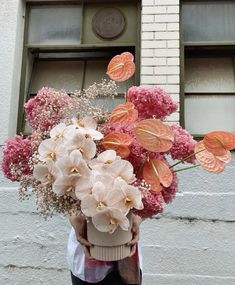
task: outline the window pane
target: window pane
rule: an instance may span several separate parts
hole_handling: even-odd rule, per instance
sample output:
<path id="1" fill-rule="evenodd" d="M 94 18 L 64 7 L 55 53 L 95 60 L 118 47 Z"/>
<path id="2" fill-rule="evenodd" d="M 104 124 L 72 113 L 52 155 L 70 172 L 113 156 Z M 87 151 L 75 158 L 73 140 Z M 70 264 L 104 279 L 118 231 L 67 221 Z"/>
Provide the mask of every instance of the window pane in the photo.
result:
<path id="1" fill-rule="evenodd" d="M 235 3 L 231 1 L 216 1 L 212 2 L 206 1 L 195 3 L 198 1 L 193 1 L 195 2 L 184 3 L 182 9 L 183 23 L 184 37 L 184 41 L 235 41 L 235 28 L 234 30 L 235 22 Z"/>
<path id="2" fill-rule="evenodd" d="M 83 61 L 76 61 L 62 60 L 58 61 L 54 60 L 49 60 L 47 61 L 41 61 L 35 62 L 32 77 L 30 89 L 30 94 L 35 94 L 40 89 L 44 86 L 52 87 L 56 89 L 63 89 L 68 92 L 73 92 L 73 91 L 81 89 L 82 85 L 83 71 Z"/>
<path id="3" fill-rule="evenodd" d="M 81 12 L 81 8 L 76 5 L 72 6 L 70 5 L 65 6 L 49 6 L 31 7 L 29 18 L 29 29 L 28 42 L 31 44 L 42 44 L 47 45 L 62 44 L 75 44 L 80 42 L 80 30 Z"/>
<path id="4" fill-rule="evenodd" d="M 216 93 L 223 92 L 235 92 L 235 88 L 234 67 L 235 61 L 231 58 L 190 58 L 185 60 L 185 92 L 218 92 Z"/>
<path id="5" fill-rule="evenodd" d="M 115 106 L 119 104 L 123 104 L 124 102 L 124 98 L 121 98 L 119 97 L 114 99 L 108 98 L 110 99 L 104 98 L 98 98 L 95 100 L 95 104 L 99 106 L 103 106 L 105 109 L 106 110 L 111 111 Z"/>
<path id="6" fill-rule="evenodd" d="M 215 130 L 225 130 L 235 132 L 235 96 L 223 95 L 224 96 L 203 95 L 205 96 L 199 95 L 201 96 L 187 96 L 185 99 L 185 116 L 186 128 L 190 133 L 195 134 L 204 134 L 210 131 Z"/>
<path id="7" fill-rule="evenodd" d="M 91 61 L 87 61 L 86 72 L 84 87 L 86 89 L 87 87 L 95 82 L 99 83 L 104 77 L 104 79 L 108 79 L 110 78 L 106 75 L 107 69 L 108 64 L 110 60 L 93 60 L 95 61 L 89 60 Z M 127 81 L 129 82 L 116 82 L 118 88 L 117 89 L 118 93 L 123 94 L 126 92 L 127 84 L 130 86 L 134 85 L 134 77 L 131 78 Z"/>

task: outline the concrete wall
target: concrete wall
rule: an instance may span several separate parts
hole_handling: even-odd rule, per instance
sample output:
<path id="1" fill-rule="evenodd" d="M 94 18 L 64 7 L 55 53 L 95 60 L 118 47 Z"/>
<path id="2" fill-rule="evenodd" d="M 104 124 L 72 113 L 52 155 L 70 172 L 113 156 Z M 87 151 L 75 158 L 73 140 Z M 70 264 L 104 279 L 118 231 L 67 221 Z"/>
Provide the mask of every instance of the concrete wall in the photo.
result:
<path id="1" fill-rule="evenodd" d="M 235 158 L 233 154 L 233 163 L 229 165 L 224 173 L 217 175 L 209 174 L 199 169 L 191 170 L 180 174 L 180 190 L 174 202 L 166 208 L 164 215 L 144 222 L 141 231 L 141 242 L 143 246 L 144 276 L 144 285 L 230 285 L 235 284 L 235 189 L 234 184 Z M 57 216 L 45 222 L 42 218 L 37 215 L 33 199 L 20 203 L 17 199 L 17 184 L 11 183 L 0 175 L 0 284 L 9 285 L 55 285 L 70 284 L 65 256 L 67 239 L 70 227 L 65 217 Z M 141 84 L 160 85 L 170 92 L 175 99 L 179 101 L 179 0 L 143 0 L 142 35 Z M 15 131 L 15 114 L 17 106 L 19 84 L 23 23 L 24 6 L 20 0 L 0 1 L 0 42 L 2 53 L 0 57 L 0 132 L 1 142 Z M 180 114 L 176 113 L 171 117 L 171 121 L 178 120 Z"/>

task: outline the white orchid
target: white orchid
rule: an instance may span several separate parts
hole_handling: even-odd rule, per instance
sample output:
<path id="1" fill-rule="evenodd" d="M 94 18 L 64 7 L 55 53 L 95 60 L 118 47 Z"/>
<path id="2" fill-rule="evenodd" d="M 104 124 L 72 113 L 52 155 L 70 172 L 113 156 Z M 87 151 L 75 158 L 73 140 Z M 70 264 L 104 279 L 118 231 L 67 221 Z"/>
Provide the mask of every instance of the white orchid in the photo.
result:
<path id="1" fill-rule="evenodd" d="M 53 183 L 57 176 L 59 172 L 59 170 L 52 161 L 49 161 L 45 164 L 37 164 L 34 166 L 33 175 L 33 176 L 43 184 L 48 184 Z"/>
<path id="2" fill-rule="evenodd" d="M 113 187 L 114 177 L 112 176 L 108 173 L 100 173 L 99 171 L 95 171 L 93 168 L 92 173 L 91 180 L 93 185 L 95 185 L 95 183 L 99 182 L 103 183 L 106 187 L 107 189 L 111 189 Z"/>
<path id="3" fill-rule="evenodd" d="M 119 225 L 123 230 L 127 231 L 129 227 L 130 224 L 128 219 L 119 209 L 113 208 L 107 208 L 102 211 L 101 211 L 91 218 L 94 225 L 99 231 L 113 233 Z"/>
<path id="4" fill-rule="evenodd" d="M 97 126 L 97 124 L 95 120 L 91 117 L 87 117 L 89 116 L 85 117 L 81 120 L 77 119 L 78 118 L 73 118 L 72 121 L 77 130 L 87 138 L 91 138 L 95 140 L 100 140 L 103 138 L 103 134 L 96 130 Z"/>
<path id="5" fill-rule="evenodd" d="M 65 134 L 67 126 L 63 123 L 61 123 L 55 126 L 55 127 L 51 129 L 50 133 L 50 137 L 54 140 L 58 142 L 58 141 L 60 142 L 64 140 L 65 138 Z"/>
<path id="6" fill-rule="evenodd" d="M 91 186 L 89 182 L 89 178 L 81 178 L 77 176 L 73 175 L 71 176 L 61 176 L 55 180 L 55 181 L 52 188 L 53 192 L 60 196 L 67 195 L 71 196 L 74 199 L 82 199 L 87 195 L 89 194 L 91 190 Z"/>
<path id="7" fill-rule="evenodd" d="M 78 150 L 74 150 L 67 156 L 63 157 L 56 162 L 56 166 L 60 169 L 63 174 L 63 175 L 67 176 L 74 175 L 87 177 L 91 175 L 91 172 L 83 158 L 81 152 Z"/>
<path id="8" fill-rule="evenodd" d="M 103 183 L 99 182 L 97 182 L 92 189 L 92 193 L 91 194 L 86 196 L 81 202 L 81 209 L 84 214 L 88 217 L 92 217 L 97 214 L 100 210 L 103 210 L 103 208 L 108 206 L 107 198 L 108 190 Z"/>
<path id="9" fill-rule="evenodd" d="M 74 135 L 71 140 L 67 142 L 66 147 L 69 152 L 71 152 L 74 150 L 79 150 L 85 160 L 89 160 L 93 158 L 95 156 L 96 152 L 96 145 L 92 139 L 86 139 L 84 135 L 78 133 Z"/>
<path id="10" fill-rule="evenodd" d="M 110 167 L 109 171 L 112 176 L 116 178 L 119 177 L 126 181 L 129 184 L 133 183 L 135 180 L 134 170 L 132 164 L 128 161 L 121 159 L 119 160 L 115 160 L 110 166 Z"/>
<path id="11" fill-rule="evenodd" d="M 42 141 L 38 148 L 39 158 L 40 160 L 45 162 L 49 160 L 54 161 L 55 161 L 64 155 L 65 155 L 65 151 L 66 151 L 62 145 L 58 145 L 53 139 L 47 139 L 43 141 Z"/>
<path id="12" fill-rule="evenodd" d="M 143 209 L 143 206 L 141 192 L 135 187 L 131 185 L 128 185 L 123 179 L 119 178 L 116 178 L 114 182 L 113 191 L 110 191 L 109 198 L 109 199 L 113 201 L 113 205 L 111 206 L 118 208 L 124 212 L 124 213 L 128 213 L 130 209 L 134 208 L 139 210 Z M 116 197 L 117 195 L 120 199 L 118 201 Z M 116 200 L 117 202 L 114 201 Z"/>
<path id="13" fill-rule="evenodd" d="M 115 160 L 120 159 L 122 159 L 118 156 L 117 156 L 115 151 L 113 150 L 107 150 L 99 154 L 96 159 L 91 160 L 89 164 L 91 168 L 96 170 L 102 173 L 106 173 L 110 168 L 110 166 Z"/>

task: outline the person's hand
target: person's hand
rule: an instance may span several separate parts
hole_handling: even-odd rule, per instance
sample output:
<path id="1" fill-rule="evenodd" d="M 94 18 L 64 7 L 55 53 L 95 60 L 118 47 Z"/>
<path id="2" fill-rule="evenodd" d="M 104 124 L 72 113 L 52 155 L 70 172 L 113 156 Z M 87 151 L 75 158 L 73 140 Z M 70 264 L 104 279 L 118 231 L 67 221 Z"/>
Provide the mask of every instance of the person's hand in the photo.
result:
<path id="1" fill-rule="evenodd" d="M 85 218 L 81 216 L 71 215 L 69 217 L 70 222 L 73 227 L 75 231 L 76 237 L 79 242 L 83 248 L 85 256 L 91 259 L 92 258 L 90 254 L 90 248 L 92 245 L 87 239 L 87 222 Z"/>
<path id="2" fill-rule="evenodd" d="M 132 234 L 132 240 L 126 244 L 129 246 L 131 246 L 131 250 L 130 257 L 134 255 L 136 251 L 136 249 L 137 243 L 139 239 L 139 226 L 142 220 L 139 216 L 132 214 L 132 226 L 131 230 Z"/>

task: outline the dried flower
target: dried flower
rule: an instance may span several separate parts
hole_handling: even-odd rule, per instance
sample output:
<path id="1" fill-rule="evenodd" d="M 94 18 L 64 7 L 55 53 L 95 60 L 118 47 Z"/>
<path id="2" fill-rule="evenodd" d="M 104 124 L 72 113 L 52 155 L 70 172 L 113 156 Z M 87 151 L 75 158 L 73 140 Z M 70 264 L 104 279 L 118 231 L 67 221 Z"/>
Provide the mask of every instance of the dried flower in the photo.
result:
<path id="1" fill-rule="evenodd" d="M 26 103 L 25 102 L 26 121 L 29 123 L 33 130 L 38 129 L 42 131 L 46 131 L 47 130 L 59 122 L 63 117 L 65 108 L 71 103 L 70 97 L 63 91 L 57 91 L 53 88 L 43 87 L 37 94 L 37 96 L 31 99 Z"/>
<path id="2" fill-rule="evenodd" d="M 188 131 L 184 129 L 179 125 L 176 123 L 171 125 L 172 129 L 174 133 L 174 141 L 173 146 L 170 150 L 169 152 L 173 159 L 178 159 L 180 160 L 185 158 L 189 156 L 189 158 L 185 160 L 186 162 L 193 163 L 195 162 L 195 155 L 191 156 L 194 152 L 194 147 L 195 149 L 196 142 Z"/>
<path id="3" fill-rule="evenodd" d="M 32 169 L 29 165 L 30 158 L 31 158 L 33 154 L 33 150 L 31 141 L 28 139 L 22 139 L 24 138 L 18 135 L 15 135 L 13 138 L 9 139 L 5 142 L 5 145 L 3 151 L 3 158 L 1 166 L 3 172 L 5 176 L 9 179 L 13 181 L 20 181 L 21 177 L 28 174 L 32 173 Z"/>
<path id="4" fill-rule="evenodd" d="M 175 112 L 178 106 L 177 103 L 172 100 L 171 96 L 159 87 L 155 87 L 139 86 L 140 87 L 133 86 L 128 91 L 128 101 L 133 103 L 139 114 L 139 119 L 145 119 L 152 118 L 163 119 L 167 116 Z"/>

